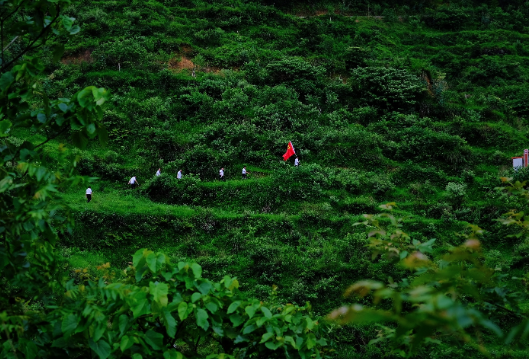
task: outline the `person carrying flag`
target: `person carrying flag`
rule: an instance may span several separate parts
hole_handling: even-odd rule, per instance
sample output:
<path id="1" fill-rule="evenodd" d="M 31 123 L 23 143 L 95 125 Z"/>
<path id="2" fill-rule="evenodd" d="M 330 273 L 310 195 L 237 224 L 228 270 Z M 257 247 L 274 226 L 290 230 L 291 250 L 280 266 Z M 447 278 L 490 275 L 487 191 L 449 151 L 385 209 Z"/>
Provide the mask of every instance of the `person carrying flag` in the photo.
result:
<path id="1" fill-rule="evenodd" d="M 287 161 L 292 155 L 296 155 L 294 148 L 291 141 L 288 144 L 287 151 L 283 156 L 284 161 Z"/>

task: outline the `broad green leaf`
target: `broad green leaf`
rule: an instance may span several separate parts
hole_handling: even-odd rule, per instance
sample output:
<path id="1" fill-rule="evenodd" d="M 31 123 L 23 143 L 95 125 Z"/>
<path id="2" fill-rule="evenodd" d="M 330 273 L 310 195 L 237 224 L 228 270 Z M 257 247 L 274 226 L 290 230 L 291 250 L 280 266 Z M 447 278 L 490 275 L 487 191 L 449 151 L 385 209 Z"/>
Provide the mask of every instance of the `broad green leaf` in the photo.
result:
<path id="1" fill-rule="evenodd" d="M 164 359 L 182 359 L 185 357 L 180 353 L 173 349 L 171 349 L 163 353 L 163 355 Z"/>
<path id="2" fill-rule="evenodd" d="M 260 344 L 264 343 L 270 339 L 271 338 L 275 336 L 275 333 L 266 333 L 262 335 L 262 340 L 261 338 Z"/>
<path id="3" fill-rule="evenodd" d="M 134 343 L 134 341 L 126 335 L 121 338 L 120 347 L 121 351 L 124 352 L 131 347 Z"/>
<path id="4" fill-rule="evenodd" d="M 147 249 L 143 248 L 139 250 L 135 252 L 135 253 L 133 256 L 133 266 L 136 268 L 138 268 L 142 263 L 144 259 Z"/>
<path id="5" fill-rule="evenodd" d="M 129 320 L 127 315 L 123 314 L 119 316 L 119 325 L 120 335 L 122 335 L 124 334 Z"/>
<path id="6" fill-rule="evenodd" d="M 272 314 L 269 309 L 263 306 L 262 308 L 261 306 L 261 311 L 262 311 L 265 317 L 269 319 L 272 318 Z"/>
<path id="7" fill-rule="evenodd" d="M 73 25 L 75 18 L 66 16 L 61 16 L 62 25 L 63 25 L 66 30 L 70 30 Z"/>
<path id="8" fill-rule="evenodd" d="M 245 312 L 247 313 L 250 318 L 250 319 L 255 315 L 256 309 L 253 305 L 250 305 L 245 308 Z"/>
<path id="9" fill-rule="evenodd" d="M 280 342 L 275 342 L 269 341 L 265 343 L 265 345 L 268 349 L 275 350 L 281 346 L 283 344 Z"/>
<path id="10" fill-rule="evenodd" d="M 181 321 L 185 320 L 188 316 L 188 304 L 185 302 L 181 302 L 178 306 L 178 314 Z"/>
<path id="11" fill-rule="evenodd" d="M 176 321 L 170 312 L 164 309 L 163 312 L 163 317 L 166 328 L 167 334 L 173 339 L 176 333 Z"/>
<path id="12" fill-rule="evenodd" d="M 15 80 L 15 78 L 12 73 L 8 71 L 3 74 L 2 75 L 0 78 L 0 89 L 3 93 Z"/>
<path id="13" fill-rule="evenodd" d="M 242 316 L 238 314 L 233 314 L 229 317 L 231 322 L 233 323 L 234 327 L 236 327 L 245 322 L 245 318 Z"/>
<path id="14" fill-rule="evenodd" d="M 140 266 L 140 268 L 136 269 L 135 276 L 135 278 L 137 282 L 141 281 L 143 277 L 146 273 L 149 270 L 147 266 Z"/>
<path id="15" fill-rule="evenodd" d="M 60 337 L 52 342 L 52 347 L 63 348 L 67 347 L 69 344 L 64 337 Z"/>
<path id="16" fill-rule="evenodd" d="M 9 133 L 12 126 L 12 124 L 9 120 L 5 119 L 1 121 L 0 122 L 0 137 L 4 137 L 9 136 Z"/>
<path id="17" fill-rule="evenodd" d="M 64 103 L 59 103 L 58 105 L 59 109 L 65 113 L 68 111 L 68 105 Z"/>
<path id="18" fill-rule="evenodd" d="M 108 358 L 111 352 L 111 348 L 109 344 L 104 340 L 100 340 L 96 342 L 94 342 L 91 338 L 89 341 L 89 345 L 92 350 L 98 355 L 100 359 L 104 359 Z"/>
<path id="19" fill-rule="evenodd" d="M 310 333 L 307 338 L 307 342 L 306 343 L 307 347 L 309 350 L 316 346 L 316 339 L 313 333 Z"/>
<path id="20" fill-rule="evenodd" d="M 224 329 L 220 326 L 212 326 L 213 331 L 218 335 L 221 337 L 224 337 Z"/>
<path id="21" fill-rule="evenodd" d="M 62 322 L 61 327 L 62 332 L 67 336 L 69 336 L 76 328 L 79 322 L 79 319 L 76 315 L 72 313 L 65 317 Z"/>
<path id="22" fill-rule="evenodd" d="M 198 285 L 196 286 L 203 295 L 207 295 L 212 288 L 213 288 L 212 284 L 206 281 L 204 281 Z"/>
<path id="23" fill-rule="evenodd" d="M 72 141 L 75 146 L 81 149 L 85 149 L 87 144 L 88 144 L 89 139 L 80 131 L 77 131 L 73 133 L 72 137 Z"/>
<path id="24" fill-rule="evenodd" d="M 236 301 L 232 303 L 231 303 L 229 307 L 228 306 L 227 314 L 231 314 L 232 313 L 240 306 L 241 302 L 242 301 Z"/>
<path id="25" fill-rule="evenodd" d="M 191 300 L 193 304 L 194 303 L 201 299 L 202 295 L 201 293 L 196 292 L 191 296 Z"/>
<path id="26" fill-rule="evenodd" d="M 159 303 L 162 307 L 167 306 L 168 302 L 168 285 L 165 283 L 156 283 L 150 282 L 149 285 L 150 294 L 153 296 L 155 301 Z"/>
<path id="27" fill-rule="evenodd" d="M 33 359 L 37 358 L 39 350 L 35 343 L 32 341 L 21 339 L 20 341 L 21 345 L 20 347 L 25 355 L 25 359 Z"/>
<path id="28" fill-rule="evenodd" d="M 54 46 L 53 51 L 53 60 L 54 62 L 58 62 L 61 58 L 64 52 L 64 45 L 62 44 L 58 44 Z"/>
<path id="29" fill-rule="evenodd" d="M 1 180 L 0 181 L 0 193 L 2 193 L 8 190 L 13 184 L 13 178 L 12 178 L 8 176 Z"/>
<path id="30" fill-rule="evenodd" d="M 107 127 L 102 126 L 98 128 L 98 136 L 100 144 L 104 147 L 108 144 L 108 140 L 109 140 L 108 136 L 108 132 L 106 128 Z"/>
<path id="31" fill-rule="evenodd" d="M 243 334 L 248 334 L 256 330 L 257 328 L 258 330 L 258 326 L 254 324 L 250 324 L 252 325 L 246 326 L 243 330 Z"/>
<path id="32" fill-rule="evenodd" d="M 496 324 L 489 320 L 481 320 L 480 323 L 482 325 L 486 328 L 490 329 L 492 331 L 499 337 L 503 336 L 503 332 L 502 331 Z M 527 328 L 526 329 L 527 331 Z"/>
<path id="33" fill-rule="evenodd" d="M 304 341 L 304 337 L 302 336 L 298 336 L 295 341 L 296 345 L 296 349 L 297 347 L 298 349 L 302 347 Z"/>
<path id="34" fill-rule="evenodd" d="M 321 346 L 327 346 L 327 342 L 326 341 L 323 337 L 321 338 L 318 340 L 317 339 L 317 344 L 319 344 Z"/>
<path id="35" fill-rule="evenodd" d="M 80 106 L 84 108 L 88 107 L 91 102 L 93 101 L 92 88 L 94 88 L 94 86 L 90 86 L 82 90 L 77 93 L 77 99 Z"/>
<path id="36" fill-rule="evenodd" d="M 163 253 L 158 253 L 157 256 L 157 270 L 159 270 L 163 268 L 164 264 L 168 263 L 167 262 L 167 258 L 165 254 Z"/>
<path id="37" fill-rule="evenodd" d="M 136 353 L 132 355 L 132 359 L 143 359 L 143 356 L 141 354 L 137 353 Z"/>
<path id="38" fill-rule="evenodd" d="M 87 132 L 91 135 L 94 135 L 96 131 L 96 127 L 94 123 L 90 123 L 86 128 Z"/>
<path id="39" fill-rule="evenodd" d="M 80 26 L 76 25 L 75 25 L 71 27 L 70 32 L 69 30 L 70 35 L 73 35 L 79 33 L 81 29 Z"/>
<path id="40" fill-rule="evenodd" d="M 135 293 L 132 299 L 132 303 L 131 308 L 132 309 L 134 318 L 136 318 L 144 314 L 145 314 L 149 313 L 150 309 L 150 305 L 147 299 L 147 295 L 144 291 Z"/>
<path id="41" fill-rule="evenodd" d="M 294 340 L 291 336 L 285 336 L 284 339 L 285 343 L 290 343 L 294 349 L 298 349 L 297 348 L 296 344 Z"/>
<path id="42" fill-rule="evenodd" d="M 204 306 L 213 314 L 217 312 L 218 308 L 217 304 L 213 302 L 209 302 Z"/>
<path id="43" fill-rule="evenodd" d="M 267 318 L 263 316 L 264 317 L 260 317 L 256 322 L 257 326 L 260 327 L 265 324 L 268 320 L 268 318 Z"/>
<path id="44" fill-rule="evenodd" d="M 163 346 L 163 335 L 154 331 L 150 328 L 145 334 L 143 338 L 147 344 L 148 344 L 155 350 L 160 350 Z"/>
<path id="45" fill-rule="evenodd" d="M 205 331 L 207 331 L 209 327 L 208 317 L 209 317 L 207 313 L 204 309 L 199 308 L 196 312 L 196 319 L 197 325 L 203 329 Z"/>
<path id="46" fill-rule="evenodd" d="M 195 279 L 201 278 L 202 272 L 202 268 L 199 264 L 195 263 L 193 263 L 192 265 L 191 263 L 191 268 L 195 277 Z"/>
<path id="47" fill-rule="evenodd" d="M 42 113 L 38 113 L 40 114 L 37 114 L 37 120 L 41 123 L 46 123 L 47 119 L 47 118 L 46 114 Z"/>
<path id="48" fill-rule="evenodd" d="M 104 322 L 98 322 L 100 323 L 95 323 L 95 329 L 93 332 L 92 338 L 94 341 L 98 341 L 103 335 L 105 333 L 106 327 L 106 323 Z"/>
<path id="49" fill-rule="evenodd" d="M 154 252 L 151 252 L 147 255 L 146 260 L 147 264 L 152 273 L 156 273 L 157 271 L 157 258 Z"/>
<path id="50" fill-rule="evenodd" d="M 310 330 L 312 330 L 314 328 L 314 324 L 312 320 L 310 319 L 312 318 L 307 317 L 305 318 L 306 322 L 306 328 Z"/>
<path id="51" fill-rule="evenodd" d="M 230 287 L 232 283 L 232 278 L 226 275 L 227 276 L 224 276 L 223 280 L 225 288 L 230 289 Z"/>
<path id="52" fill-rule="evenodd" d="M 244 342 L 249 342 L 249 339 L 246 337 L 239 335 L 235 338 L 234 343 L 237 344 Z"/>

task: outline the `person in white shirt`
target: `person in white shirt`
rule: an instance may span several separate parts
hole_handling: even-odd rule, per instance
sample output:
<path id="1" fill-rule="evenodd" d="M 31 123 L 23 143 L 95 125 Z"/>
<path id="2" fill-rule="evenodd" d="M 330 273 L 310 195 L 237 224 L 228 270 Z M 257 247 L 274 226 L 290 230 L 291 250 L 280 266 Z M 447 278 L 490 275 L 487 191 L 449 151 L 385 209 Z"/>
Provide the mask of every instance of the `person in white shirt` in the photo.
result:
<path id="1" fill-rule="evenodd" d="M 132 189 L 136 188 L 139 184 L 139 183 L 134 175 L 129 181 L 128 184 L 130 184 Z"/>
<path id="2" fill-rule="evenodd" d="M 246 167 L 243 167 L 242 172 L 242 177 L 243 181 L 245 179 L 247 179 L 247 174 Z"/>
<path id="3" fill-rule="evenodd" d="M 224 168 L 221 168 L 219 171 L 219 176 L 221 181 L 225 181 L 224 170 Z"/>
<path id="4" fill-rule="evenodd" d="M 177 174 L 177 179 L 181 179 L 182 177 L 182 170 L 179 170 Z"/>
<path id="5" fill-rule="evenodd" d="M 91 201 L 92 197 L 92 191 L 91 187 L 89 187 L 86 189 L 86 193 L 87 203 L 89 203 Z"/>
<path id="6" fill-rule="evenodd" d="M 299 160 L 297 156 L 296 156 L 294 164 L 295 164 L 295 167 L 298 167 L 299 165 Z"/>
<path id="7" fill-rule="evenodd" d="M 156 173 L 155 176 L 157 176 L 157 177 L 161 175 L 161 168 L 159 168 Z"/>

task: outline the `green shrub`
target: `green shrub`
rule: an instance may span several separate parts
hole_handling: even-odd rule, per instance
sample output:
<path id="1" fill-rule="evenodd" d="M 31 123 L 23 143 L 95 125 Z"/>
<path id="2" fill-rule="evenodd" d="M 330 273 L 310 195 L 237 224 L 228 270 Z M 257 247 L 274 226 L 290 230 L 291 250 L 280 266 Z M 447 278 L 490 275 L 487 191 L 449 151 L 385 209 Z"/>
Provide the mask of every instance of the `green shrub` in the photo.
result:
<path id="1" fill-rule="evenodd" d="M 460 29 L 463 27 L 468 26 L 471 17 L 469 14 L 468 8 L 462 8 L 455 6 L 443 6 L 435 10 L 432 16 L 428 21 L 428 25 L 434 27 L 444 30 L 455 30 Z"/>
<path id="2" fill-rule="evenodd" d="M 352 70 L 352 85 L 361 104 L 375 107 L 381 110 L 392 111 L 410 111 L 417 108 L 417 104 L 424 94 L 425 87 L 418 77 L 411 74 L 408 71 L 394 68 L 372 67 L 358 68 Z"/>
<path id="3" fill-rule="evenodd" d="M 466 199 L 467 193 L 467 185 L 463 183 L 461 183 L 449 182 L 446 186 L 445 191 L 446 191 L 445 195 L 448 200 L 455 205 L 461 205 L 464 200 Z"/>

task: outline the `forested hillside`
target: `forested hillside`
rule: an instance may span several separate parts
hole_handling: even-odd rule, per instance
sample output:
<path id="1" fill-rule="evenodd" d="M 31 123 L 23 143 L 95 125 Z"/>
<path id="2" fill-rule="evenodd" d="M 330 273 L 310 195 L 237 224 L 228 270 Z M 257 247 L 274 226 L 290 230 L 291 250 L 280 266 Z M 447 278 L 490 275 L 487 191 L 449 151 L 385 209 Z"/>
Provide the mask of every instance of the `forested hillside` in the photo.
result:
<path id="1" fill-rule="evenodd" d="M 384 340 L 368 345 L 373 339 L 403 335 L 391 331 L 395 324 L 328 325 L 326 336 L 334 351 L 324 354 L 334 358 L 376 358 L 412 354 L 422 358 L 525 358 L 528 352 L 512 338 L 527 338 L 527 328 L 506 337 L 502 334 L 528 318 L 525 314 L 529 242 L 512 223 L 525 230 L 526 223 L 512 212 L 508 222 L 505 212 L 528 209 L 522 185 L 508 193 L 499 177 L 510 177 L 512 183 L 529 179 L 527 170 L 513 171 L 511 157 L 522 156 L 529 143 L 529 1 L 475 1 L 313 2 L 150 0 L 78 0 L 62 10 L 82 27 L 76 36 L 58 35 L 37 52 L 45 64 L 39 85 L 48 98 L 68 98 L 89 85 L 111 92 L 102 110 L 102 123 L 108 132 L 108 145 L 80 140 L 83 149 L 76 149 L 64 132 L 56 137 L 29 129 L 13 129 L 6 141 L 15 144 L 27 140 L 44 143 L 45 165 L 52 169 L 62 167 L 56 146 L 65 143 L 64 156 L 78 156 L 77 169 L 81 175 L 99 178 L 91 183 L 94 199 L 86 204 L 86 184 L 71 183 L 54 201 L 68 203 L 76 226 L 60 234 L 58 248 L 67 262 L 63 268 L 76 282 L 99 277 L 102 268 L 115 271 L 117 279 L 140 248 L 163 252 L 172 263 L 196 261 L 213 282 L 236 276 L 245 296 L 276 305 L 311 305 L 315 315 L 323 317 L 342 305 L 356 303 L 390 310 L 392 297 L 375 304 L 359 289 L 362 299 L 344 298 L 343 294 L 352 283 L 367 279 L 382 283 L 389 288 L 407 288 L 422 271 L 411 272 L 423 258 L 410 255 L 417 248 L 442 270 L 451 261 L 441 256 L 466 242 L 469 249 L 482 248 L 472 265 L 490 268 L 490 278 L 473 277 L 460 299 L 496 324 L 490 324 L 476 314 L 457 322 L 462 332 L 424 333 L 428 344 L 417 348 L 414 341 L 396 345 Z M 361 215 L 380 214 L 389 212 L 400 221 L 390 232 L 376 232 L 378 223 Z M 301 165 L 281 159 L 290 140 L 294 146 Z M 502 308 L 484 299 L 485 291 L 503 299 Z M 53 61 L 53 45 L 65 45 L 61 61 Z M 213 349 L 205 342 L 199 355 L 210 355 Z M 140 187 L 132 190 L 127 183 L 135 175 Z M 377 318 L 365 320 L 353 316 L 345 321 L 377 322 Z M 218 181 L 219 168 L 225 168 L 226 181 Z M 413 300 L 402 307 L 403 312 L 414 310 Z M 503 285 L 483 287 L 500 277 Z M 248 179 L 240 178 L 243 165 L 249 171 Z M 15 41 L 5 52 L 23 45 Z M 446 290 L 447 296 L 455 299 L 455 290 Z M 451 279 L 465 276 L 452 271 Z M 394 249 L 401 238 L 406 244 Z M 479 295 L 486 304 L 477 306 Z M 388 222 L 381 216 L 381 228 Z M 472 332 L 473 340 L 462 331 Z"/>

